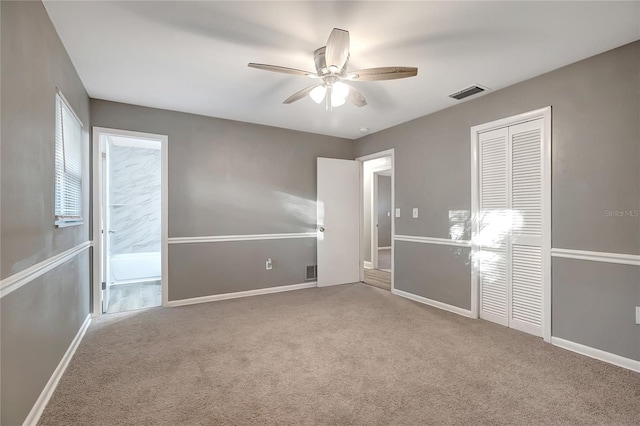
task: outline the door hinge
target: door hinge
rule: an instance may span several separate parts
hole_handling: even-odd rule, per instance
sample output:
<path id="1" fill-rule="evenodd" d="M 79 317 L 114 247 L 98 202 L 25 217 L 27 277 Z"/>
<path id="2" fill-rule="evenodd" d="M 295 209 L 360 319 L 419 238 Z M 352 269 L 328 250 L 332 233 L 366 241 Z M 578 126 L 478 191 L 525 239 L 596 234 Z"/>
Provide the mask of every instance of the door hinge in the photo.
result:
<path id="1" fill-rule="evenodd" d="M 106 290 L 106 282 L 102 282 L 101 284 L 101 288 L 102 290 Z"/>

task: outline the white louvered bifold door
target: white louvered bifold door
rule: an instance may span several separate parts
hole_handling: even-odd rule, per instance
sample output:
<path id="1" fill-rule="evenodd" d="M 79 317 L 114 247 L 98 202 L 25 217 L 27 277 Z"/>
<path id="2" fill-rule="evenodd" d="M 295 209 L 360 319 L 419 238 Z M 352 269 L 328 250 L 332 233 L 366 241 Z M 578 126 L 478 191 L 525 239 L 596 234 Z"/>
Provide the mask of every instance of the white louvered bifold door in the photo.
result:
<path id="1" fill-rule="evenodd" d="M 479 312 L 481 318 L 536 335 L 542 336 L 542 295 L 543 271 L 542 256 L 543 234 L 543 171 L 542 167 L 543 149 L 542 138 L 543 124 L 542 119 L 528 122 L 479 134 L 479 232 L 476 238 L 478 253 L 480 300 Z"/>
<path id="2" fill-rule="evenodd" d="M 509 326 L 513 328 L 542 337 L 542 281 L 543 209 L 543 174 L 542 161 L 543 155 L 542 132 L 542 119 L 509 127 L 510 153 L 510 208 L 513 215 L 510 248 L 511 265 Z"/>
<path id="3" fill-rule="evenodd" d="M 508 220 L 508 129 L 504 128 L 480 134 L 479 145 L 479 208 L 480 206 L 478 245 L 478 258 L 480 287 L 480 306 L 479 313 L 481 318 L 508 326 L 508 258 L 509 226 L 504 225 Z"/>

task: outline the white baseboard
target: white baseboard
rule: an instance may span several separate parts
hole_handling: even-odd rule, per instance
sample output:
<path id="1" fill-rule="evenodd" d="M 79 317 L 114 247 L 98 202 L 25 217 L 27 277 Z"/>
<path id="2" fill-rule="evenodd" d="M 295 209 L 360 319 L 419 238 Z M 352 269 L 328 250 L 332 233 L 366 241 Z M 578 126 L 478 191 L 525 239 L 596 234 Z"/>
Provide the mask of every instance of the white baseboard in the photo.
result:
<path id="1" fill-rule="evenodd" d="M 54 392 L 57 386 L 76 350 L 83 338 L 91 322 L 91 315 L 87 315 L 84 321 L 63 357 L 56 368 L 42 391 L 24 422 L 22 426 L 35 426 Z"/>
<path id="2" fill-rule="evenodd" d="M 251 290 L 229 293 L 198 297 L 186 299 L 168 301 L 167 306 L 172 307 L 182 306 L 209 302 L 253 296 L 269 294 L 302 289 L 317 287 L 317 281 L 298 284 L 272 287 L 260 289 Z"/>
<path id="3" fill-rule="evenodd" d="M 391 246 L 385 246 L 381 247 L 378 247 L 378 250 L 390 250 L 391 248 Z"/>
<path id="4" fill-rule="evenodd" d="M 633 371 L 640 372 L 640 361 L 638 361 L 624 357 L 598 349 L 556 337 L 551 337 L 551 343 L 556 346 L 605 362 L 619 366 Z"/>
<path id="5" fill-rule="evenodd" d="M 392 289 L 392 293 L 399 296 L 421 303 L 467 317 L 472 318 L 471 311 L 441 302 L 430 299 L 410 293 L 400 290 L 396 289 Z"/>
<path id="6" fill-rule="evenodd" d="M 363 261 L 363 267 L 366 269 L 373 269 L 372 264 L 372 262 L 368 261 Z"/>

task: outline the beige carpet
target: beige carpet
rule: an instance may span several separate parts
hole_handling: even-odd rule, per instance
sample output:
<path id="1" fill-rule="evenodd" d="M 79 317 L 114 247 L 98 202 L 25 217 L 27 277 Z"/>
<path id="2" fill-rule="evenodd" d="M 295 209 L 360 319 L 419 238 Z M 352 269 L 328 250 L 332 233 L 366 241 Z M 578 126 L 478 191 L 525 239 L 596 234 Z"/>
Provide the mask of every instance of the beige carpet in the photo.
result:
<path id="1" fill-rule="evenodd" d="M 631 425 L 640 423 L 640 374 L 587 358 L 552 346 L 535 337 L 480 320 L 471 320 L 394 296 L 388 292 L 361 283 L 327 288 L 304 290 L 175 308 L 160 308 L 106 316 L 92 324 L 42 417 L 39 424 L 50 425 L 338 424 L 386 425 L 451 424 L 461 425 L 528 424 L 584 424 Z"/>

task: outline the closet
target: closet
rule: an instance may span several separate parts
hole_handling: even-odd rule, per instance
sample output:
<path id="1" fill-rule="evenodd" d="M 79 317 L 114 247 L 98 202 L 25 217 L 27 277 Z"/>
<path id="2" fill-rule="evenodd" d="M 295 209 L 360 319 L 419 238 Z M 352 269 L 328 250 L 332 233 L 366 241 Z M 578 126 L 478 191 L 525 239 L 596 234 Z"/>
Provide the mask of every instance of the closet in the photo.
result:
<path id="1" fill-rule="evenodd" d="M 539 336 L 543 335 L 544 286 L 546 259 L 544 255 L 545 207 L 546 198 L 544 172 L 545 163 L 544 120 L 541 118 L 517 124 L 481 132 L 477 136 L 478 184 L 477 188 L 478 226 L 475 238 L 478 273 L 479 313 L 481 318 Z"/>

